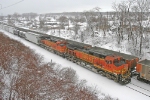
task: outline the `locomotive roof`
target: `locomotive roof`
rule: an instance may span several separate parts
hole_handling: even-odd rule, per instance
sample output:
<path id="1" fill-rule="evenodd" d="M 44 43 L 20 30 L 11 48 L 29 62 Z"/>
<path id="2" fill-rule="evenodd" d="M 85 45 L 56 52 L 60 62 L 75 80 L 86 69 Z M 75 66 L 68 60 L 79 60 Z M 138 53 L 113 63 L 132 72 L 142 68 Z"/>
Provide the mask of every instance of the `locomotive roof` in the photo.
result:
<path id="1" fill-rule="evenodd" d="M 91 46 L 91 45 L 78 42 L 77 41 L 67 40 L 69 44 L 71 44 L 78 47 L 78 46 L 83 47 L 87 47 L 85 46 L 89 47 Z"/>
<path id="2" fill-rule="evenodd" d="M 64 39 L 63 38 L 50 35 L 52 41 L 56 41 L 56 42 L 60 40 L 66 40 Z"/>
<path id="3" fill-rule="evenodd" d="M 35 30 L 27 29 L 28 31 L 33 32 L 37 34 L 46 34 L 44 32 L 40 32 Z"/>
<path id="4" fill-rule="evenodd" d="M 141 63 L 141 64 L 150 66 L 150 60 L 145 59 L 145 60 L 140 61 L 139 63 Z"/>
<path id="5" fill-rule="evenodd" d="M 50 35 L 51 38 L 53 38 L 61 40 L 66 40 L 63 38 L 59 37 Z"/>
<path id="6" fill-rule="evenodd" d="M 75 50 L 79 50 L 86 53 L 90 53 L 89 52 L 88 50 L 83 48 L 79 46 L 78 47 L 71 44 L 67 44 L 67 47 L 70 49 Z"/>
<path id="7" fill-rule="evenodd" d="M 27 29 L 17 27 L 16 29 L 20 30 L 18 31 L 23 31 L 28 32 Z"/>
<path id="8" fill-rule="evenodd" d="M 82 46 L 78 45 L 71 44 L 67 44 L 67 47 L 74 50 L 74 49 L 78 49 L 82 51 L 84 48 Z"/>
<path id="9" fill-rule="evenodd" d="M 89 53 L 88 49 L 92 46 L 91 45 L 78 42 L 70 40 L 67 40 L 68 44 L 67 45 L 68 48 L 76 50 L 79 50 L 83 52 Z"/>
<path id="10" fill-rule="evenodd" d="M 56 41 L 56 42 L 60 40 L 66 40 L 64 39 L 63 38 L 50 35 L 45 34 L 41 36 L 40 37 L 40 38 L 49 40 Z"/>
<path id="11" fill-rule="evenodd" d="M 39 36 L 42 34 L 38 34 L 33 32 L 29 32 L 27 33 L 33 34 Z"/>
<path id="12" fill-rule="evenodd" d="M 122 56 L 124 59 L 129 60 L 137 58 L 136 56 L 131 55 L 123 53 L 121 53 L 116 51 L 112 51 L 113 54 L 120 56 Z"/>
<path id="13" fill-rule="evenodd" d="M 40 38 L 50 38 L 50 36 L 46 34 L 42 34 L 42 35 L 38 37 Z"/>
<path id="14" fill-rule="evenodd" d="M 107 55 L 111 55 L 111 53 L 110 52 L 106 52 L 108 51 L 102 48 L 96 47 L 94 47 L 89 50 L 90 52 L 102 55 L 107 56 Z"/>
<path id="15" fill-rule="evenodd" d="M 94 54 L 94 52 L 99 54 L 107 56 L 108 55 L 117 55 L 123 57 L 123 59 L 129 60 L 137 58 L 137 57 L 130 55 L 122 53 L 115 51 L 110 50 L 98 47 L 94 47 L 90 49 L 90 52 L 93 52 Z"/>

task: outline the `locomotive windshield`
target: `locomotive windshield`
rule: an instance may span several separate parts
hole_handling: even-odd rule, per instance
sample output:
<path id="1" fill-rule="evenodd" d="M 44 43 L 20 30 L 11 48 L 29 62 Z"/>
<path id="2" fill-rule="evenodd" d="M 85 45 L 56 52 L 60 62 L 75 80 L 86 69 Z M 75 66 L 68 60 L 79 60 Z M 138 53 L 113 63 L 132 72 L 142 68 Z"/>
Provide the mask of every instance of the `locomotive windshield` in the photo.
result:
<path id="1" fill-rule="evenodd" d="M 61 42 L 60 46 L 64 46 L 66 44 L 62 43 Z"/>
<path id="2" fill-rule="evenodd" d="M 119 59 L 114 59 L 114 65 L 118 67 L 126 63 L 125 62 L 123 59 L 117 60 Z"/>

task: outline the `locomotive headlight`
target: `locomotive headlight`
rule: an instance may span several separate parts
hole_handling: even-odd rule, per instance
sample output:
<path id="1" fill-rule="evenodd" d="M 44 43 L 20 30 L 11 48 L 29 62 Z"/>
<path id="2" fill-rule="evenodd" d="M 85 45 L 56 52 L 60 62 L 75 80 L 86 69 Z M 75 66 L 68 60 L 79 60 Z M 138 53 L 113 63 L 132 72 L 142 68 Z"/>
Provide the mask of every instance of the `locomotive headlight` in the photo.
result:
<path id="1" fill-rule="evenodd" d="M 123 70 L 122 68 L 122 73 L 124 73 L 128 70 L 128 66 L 126 65 L 125 64 Z"/>

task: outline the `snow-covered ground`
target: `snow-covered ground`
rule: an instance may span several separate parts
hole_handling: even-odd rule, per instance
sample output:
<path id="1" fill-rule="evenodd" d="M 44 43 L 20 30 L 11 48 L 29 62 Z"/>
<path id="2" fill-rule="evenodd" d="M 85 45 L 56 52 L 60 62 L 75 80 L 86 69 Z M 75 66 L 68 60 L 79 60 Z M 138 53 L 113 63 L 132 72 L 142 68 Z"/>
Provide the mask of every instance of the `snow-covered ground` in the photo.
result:
<path id="1" fill-rule="evenodd" d="M 120 100 L 150 100 L 150 97 L 144 95 L 125 86 L 120 85 L 117 83 L 100 75 L 90 71 L 80 66 L 65 59 L 46 50 L 36 45 L 18 37 L 13 35 L 13 34 L 7 32 L 2 30 L 0 30 L 10 37 L 21 42 L 30 48 L 35 50 L 35 52 L 41 55 L 43 55 L 44 59 L 44 61 L 49 62 L 52 60 L 52 61 L 57 63 L 61 65 L 63 67 L 70 67 L 74 69 L 77 73 L 79 77 L 79 79 L 85 79 L 87 81 L 87 85 L 95 87 L 96 85 L 96 89 L 102 93 L 109 95 L 114 98 L 118 98 Z M 132 79 L 132 83 L 138 83 L 138 87 L 139 85 L 145 88 L 149 91 L 145 91 L 140 88 L 140 89 L 137 87 L 137 90 L 140 91 L 145 94 L 150 95 L 150 85 L 140 82 L 139 82 L 136 80 Z M 126 85 L 133 88 L 136 89 L 136 87 L 131 84 Z"/>

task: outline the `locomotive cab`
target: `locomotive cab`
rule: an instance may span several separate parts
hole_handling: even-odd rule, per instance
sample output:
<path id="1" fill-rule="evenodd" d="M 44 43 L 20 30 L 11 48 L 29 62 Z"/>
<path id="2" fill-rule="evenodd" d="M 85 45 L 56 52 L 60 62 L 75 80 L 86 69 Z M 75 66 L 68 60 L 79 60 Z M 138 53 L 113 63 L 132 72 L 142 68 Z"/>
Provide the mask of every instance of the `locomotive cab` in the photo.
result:
<path id="1" fill-rule="evenodd" d="M 66 51 L 66 46 L 67 42 L 64 40 L 60 40 L 56 42 L 57 46 L 57 50 L 62 53 L 65 53 Z"/>
<path id="2" fill-rule="evenodd" d="M 121 58 L 123 57 L 117 56 L 111 55 L 113 56 L 106 56 L 105 60 L 107 64 L 112 64 L 117 67 L 119 67 L 125 64 L 125 61 Z"/>
<path id="3" fill-rule="evenodd" d="M 122 58 L 123 57 L 118 56 L 110 55 L 112 56 L 107 56 L 105 57 L 105 61 L 107 65 L 107 69 L 112 72 L 116 74 L 117 76 L 117 81 L 121 83 L 121 84 L 125 84 L 130 82 L 131 81 L 130 78 L 130 71 L 128 70 L 128 66 Z"/>

